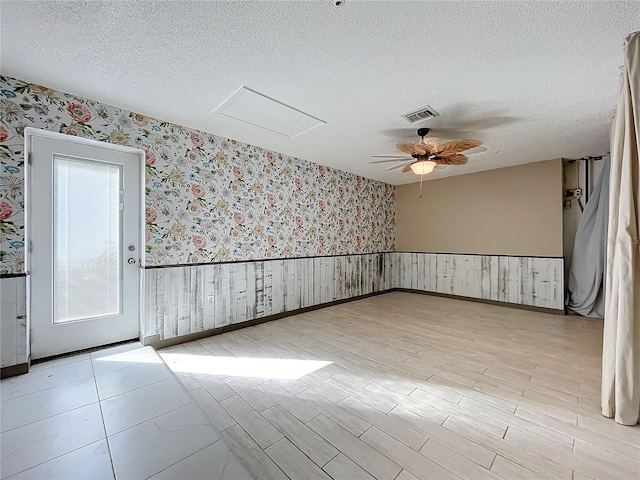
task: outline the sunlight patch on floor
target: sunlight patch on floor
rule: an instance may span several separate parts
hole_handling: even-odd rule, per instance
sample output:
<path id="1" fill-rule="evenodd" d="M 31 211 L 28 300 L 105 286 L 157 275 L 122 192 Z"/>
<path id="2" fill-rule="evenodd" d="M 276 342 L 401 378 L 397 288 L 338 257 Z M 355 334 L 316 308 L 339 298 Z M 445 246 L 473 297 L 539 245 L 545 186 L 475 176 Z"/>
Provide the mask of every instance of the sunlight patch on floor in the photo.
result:
<path id="1" fill-rule="evenodd" d="M 161 353 L 162 358 L 171 366 L 172 370 L 183 373 L 194 373 L 224 376 L 251 377 L 277 379 L 288 379 L 295 380 L 329 365 L 334 362 L 326 361 L 291 359 L 257 358 L 227 357 L 188 354 L 168 353 Z"/>
<path id="2" fill-rule="evenodd" d="M 112 354 L 103 354 L 100 352 L 92 358 L 95 363 L 107 362 L 115 362 L 138 363 L 162 363 L 162 360 L 155 354 L 154 350 L 149 347 L 134 350 L 114 353 Z"/>

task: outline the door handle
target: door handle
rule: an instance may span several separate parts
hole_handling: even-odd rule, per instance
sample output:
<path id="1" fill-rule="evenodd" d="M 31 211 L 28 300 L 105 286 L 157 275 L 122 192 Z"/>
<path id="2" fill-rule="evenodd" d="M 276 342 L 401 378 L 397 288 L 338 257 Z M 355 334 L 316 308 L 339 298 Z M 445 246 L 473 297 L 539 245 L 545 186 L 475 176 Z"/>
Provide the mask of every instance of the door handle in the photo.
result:
<path id="1" fill-rule="evenodd" d="M 128 264 L 135 264 L 136 262 L 137 261 L 133 258 L 130 258 L 127 260 Z"/>

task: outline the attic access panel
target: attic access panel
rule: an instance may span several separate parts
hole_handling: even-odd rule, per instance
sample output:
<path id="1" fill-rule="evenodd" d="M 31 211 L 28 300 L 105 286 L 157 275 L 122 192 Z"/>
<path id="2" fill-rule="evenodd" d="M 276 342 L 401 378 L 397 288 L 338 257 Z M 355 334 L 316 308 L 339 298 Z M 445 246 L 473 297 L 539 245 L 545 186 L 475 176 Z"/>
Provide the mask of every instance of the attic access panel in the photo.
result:
<path id="1" fill-rule="evenodd" d="M 253 125 L 289 138 L 293 138 L 325 124 L 326 122 L 287 105 L 250 89 L 246 87 L 242 87 L 217 108 L 213 112 Z"/>

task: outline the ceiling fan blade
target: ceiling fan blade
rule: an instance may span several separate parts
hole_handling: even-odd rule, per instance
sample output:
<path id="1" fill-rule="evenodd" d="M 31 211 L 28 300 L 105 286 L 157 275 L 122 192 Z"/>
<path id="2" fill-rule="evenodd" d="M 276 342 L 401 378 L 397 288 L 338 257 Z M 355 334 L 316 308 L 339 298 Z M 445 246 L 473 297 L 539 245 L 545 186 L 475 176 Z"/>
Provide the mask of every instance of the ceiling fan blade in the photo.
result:
<path id="1" fill-rule="evenodd" d="M 421 156 L 435 153 L 439 150 L 439 146 L 437 142 L 433 143 L 424 142 L 421 140 L 414 145 L 413 154 Z M 436 140 L 438 139 L 433 139 Z"/>
<path id="2" fill-rule="evenodd" d="M 438 157 L 449 157 L 455 155 L 459 153 L 482 145 L 482 141 L 467 139 L 460 140 L 456 140 L 448 142 L 439 146 L 437 153 Z"/>
<path id="3" fill-rule="evenodd" d="M 386 170 L 387 171 L 391 171 L 396 170 L 403 167 L 407 166 L 407 162 L 403 162 L 399 164 L 391 167 Z M 414 162 L 412 161 L 409 165 Z"/>
<path id="4" fill-rule="evenodd" d="M 465 151 L 464 155 L 467 156 L 479 154 L 488 151 L 487 147 L 483 145 L 484 146 L 481 146 L 475 147 L 469 150 Z"/>
<path id="5" fill-rule="evenodd" d="M 432 137 L 424 139 L 424 143 L 430 147 L 429 150 L 430 153 L 433 153 L 439 150 L 440 139 L 436 137 Z"/>
<path id="6" fill-rule="evenodd" d="M 437 163 L 441 165 L 462 165 L 466 164 L 468 160 L 466 156 L 459 154 L 457 154 L 450 157 L 440 158 L 433 160 Z"/>
<path id="7" fill-rule="evenodd" d="M 423 156 L 429 154 L 427 153 L 431 153 L 432 147 L 431 145 L 423 144 L 419 143 L 414 145 L 413 150 L 413 155 Z"/>
<path id="8" fill-rule="evenodd" d="M 414 162 L 411 163 L 405 166 L 402 170 L 403 174 L 404 173 L 411 171 L 411 166 Z"/>
<path id="9" fill-rule="evenodd" d="M 448 168 L 451 166 L 448 164 L 437 164 L 435 167 L 435 169 L 439 170 L 443 170 Z"/>
<path id="10" fill-rule="evenodd" d="M 383 163 L 394 162 L 399 162 L 413 160 L 413 159 L 405 157 L 399 157 L 392 159 L 381 160 L 369 162 L 367 163 L 371 164 Z"/>
<path id="11" fill-rule="evenodd" d="M 414 143 L 402 142 L 396 145 L 396 146 L 401 152 L 406 153 L 410 155 L 413 154 L 415 145 Z"/>
<path id="12" fill-rule="evenodd" d="M 370 158 L 409 158 L 405 155 L 402 155 L 397 154 L 393 155 L 371 155 Z"/>

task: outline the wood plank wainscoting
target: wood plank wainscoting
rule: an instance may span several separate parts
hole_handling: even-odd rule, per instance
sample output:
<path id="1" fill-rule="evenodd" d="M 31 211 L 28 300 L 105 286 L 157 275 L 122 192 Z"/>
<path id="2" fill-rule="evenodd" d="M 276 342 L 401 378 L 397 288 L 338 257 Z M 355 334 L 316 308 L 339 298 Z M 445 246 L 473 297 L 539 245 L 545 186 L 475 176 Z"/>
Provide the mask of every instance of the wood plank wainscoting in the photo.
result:
<path id="1" fill-rule="evenodd" d="M 153 344 L 159 341 L 226 327 L 232 325 L 316 306 L 386 291 L 392 289 L 389 253 L 316 257 L 213 264 L 159 268 L 146 268 L 145 273 L 145 289 L 144 344 Z"/>
<path id="2" fill-rule="evenodd" d="M 145 273 L 145 312 L 143 326 L 144 344 L 153 344 L 161 341 L 228 327 L 288 312 L 297 313 L 304 309 L 397 289 L 405 289 L 549 309 L 562 314 L 564 293 L 562 258 L 551 258 L 394 252 L 384 253 L 214 264 L 146 268 Z"/>
<path id="3" fill-rule="evenodd" d="M 161 346 L 173 338 L 175 343 L 257 322 L 391 290 L 402 289 L 547 309 L 562 313 L 564 304 L 563 258 L 524 257 L 430 253 L 391 252 L 356 255 L 332 256 L 194 265 L 151 267 L 144 268 L 143 315 L 141 338 L 145 344 Z M 26 308 L 26 275 L 11 275 L 0 278 L 1 294 L 2 372 L 4 376 L 23 372 L 10 368 L 28 363 Z"/>
<path id="4" fill-rule="evenodd" d="M 431 292 L 443 294 L 558 310 L 564 310 L 564 259 L 560 257 L 540 257 L 427 253 L 395 252 L 391 255 L 394 288 Z"/>
<path id="5" fill-rule="evenodd" d="M 28 360 L 29 354 L 27 341 L 26 294 L 27 277 L 23 274 L 2 275 L 0 279 L 0 356 L 2 371 L 2 377 L 21 374 L 28 372 Z"/>

